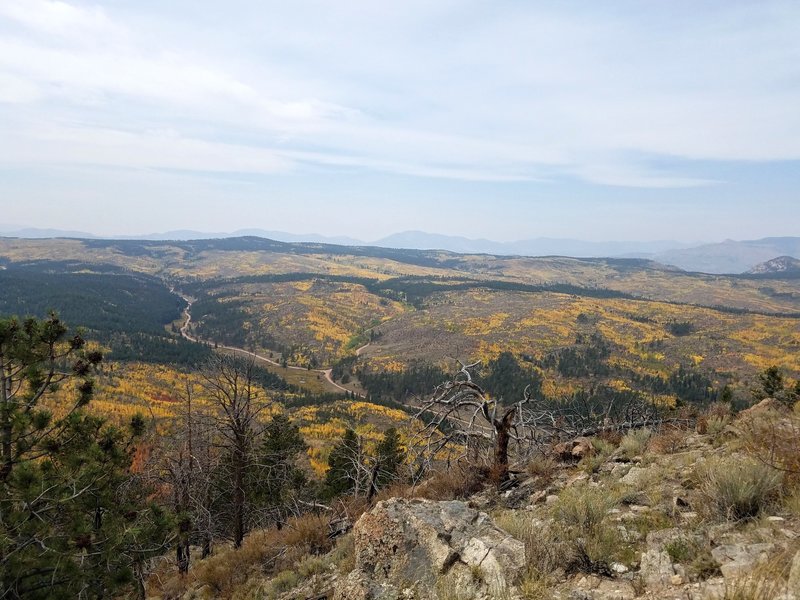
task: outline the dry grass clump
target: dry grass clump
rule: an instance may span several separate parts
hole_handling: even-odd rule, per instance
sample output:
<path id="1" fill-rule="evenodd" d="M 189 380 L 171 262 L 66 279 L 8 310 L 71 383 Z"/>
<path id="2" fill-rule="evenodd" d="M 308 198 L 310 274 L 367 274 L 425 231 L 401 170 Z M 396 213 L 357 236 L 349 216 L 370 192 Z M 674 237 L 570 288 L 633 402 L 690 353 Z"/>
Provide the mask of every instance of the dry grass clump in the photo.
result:
<path id="1" fill-rule="evenodd" d="M 703 540 L 679 537 L 666 544 L 665 549 L 673 562 L 683 565 L 692 580 L 705 580 L 712 576 L 719 574 L 719 566 L 713 558 L 708 540 Z"/>
<path id="2" fill-rule="evenodd" d="M 410 498 L 415 497 L 417 490 L 412 486 L 408 484 L 400 482 L 395 482 L 381 489 L 376 495 L 373 500 L 375 503 L 393 498 Z"/>
<path id="3" fill-rule="evenodd" d="M 552 592 L 552 588 L 554 584 L 552 578 L 546 574 L 533 570 L 529 570 L 524 576 L 519 585 L 519 590 L 520 594 L 524 600 L 549 600 L 553 597 Z"/>
<path id="4" fill-rule="evenodd" d="M 333 543 L 328 537 L 328 519 L 325 515 L 306 514 L 288 521 L 280 530 L 275 528 L 253 532 L 246 537 L 240 549 L 231 549 L 222 551 L 196 564 L 191 574 L 200 585 L 208 585 L 218 597 L 225 597 L 230 595 L 234 589 L 243 585 L 252 577 L 284 571 L 296 571 L 299 564 L 310 556 L 322 554 L 333 548 Z"/>
<path id="5" fill-rule="evenodd" d="M 444 469 L 435 473 L 415 490 L 415 496 L 432 500 L 442 500 L 465 499 L 483 490 L 489 475 L 485 469 L 476 468 L 468 469 L 453 468 L 451 469 Z"/>
<path id="6" fill-rule="evenodd" d="M 542 456 L 529 462 L 526 467 L 527 473 L 531 476 L 541 478 L 545 484 L 550 482 L 558 469 L 558 465 L 553 459 L 548 456 Z"/>
<path id="7" fill-rule="evenodd" d="M 606 438 L 602 437 L 596 437 L 591 440 L 594 451 L 581 461 L 581 465 L 584 470 L 590 473 L 594 473 L 598 471 L 600 467 L 604 464 L 615 450 L 617 446 Z"/>
<path id="8" fill-rule="evenodd" d="M 336 545 L 333 550 L 327 557 L 336 568 L 339 573 L 343 575 L 352 571 L 355 567 L 355 548 L 353 535 L 350 533 L 337 539 Z"/>
<path id="9" fill-rule="evenodd" d="M 614 447 L 618 447 L 623 437 L 622 433 L 616 430 L 610 429 L 599 432 L 595 438 L 593 438 L 593 442 L 599 439 L 604 441 L 614 446 Z"/>
<path id="10" fill-rule="evenodd" d="M 678 451 L 684 442 L 686 435 L 686 430 L 676 427 L 670 427 L 664 429 L 657 434 L 652 436 L 648 444 L 648 450 L 658 454 L 672 454 Z"/>
<path id="11" fill-rule="evenodd" d="M 800 489 L 794 489 L 783 499 L 783 505 L 786 511 L 793 517 L 800 518 Z"/>
<path id="12" fill-rule="evenodd" d="M 297 558 L 310 554 L 317 555 L 329 551 L 333 545 L 332 540 L 328 538 L 329 517 L 327 515 L 307 514 L 289 520 L 280 532 L 277 543 L 292 549 Z"/>
<path id="13" fill-rule="evenodd" d="M 622 439 L 619 446 L 624 456 L 628 458 L 632 458 L 636 456 L 640 456 L 645 449 L 652 435 L 652 431 L 647 428 L 630 430 Z"/>
<path id="14" fill-rule="evenodd" d="M 722 433 L 727 428 L 731 421 L 730 416 L 726 415 L 719 416 L 715 415 L 707 417 L 706 428 L 706 432 L 712 436 L 716 436 Z"/>
<path id="15" fill-rule="evenodd" d="M 731 417 L 731 406 L 729 403 L 721 402 L 712 402 L 706 409 L 704 414 L 708 417 Z"/>
<path id="16" fill-rule="evenodd" d="M 553 525 L 550 535 L 560 543 L 553 545 L 558 549 L 557 560 L 565 572 L 583 572 L 610 575 L 610 562 L 621 562 L 630 563 L 635 557 L 630 545 L 623 538 L 619 529 L 605 520 L 609 511 L 621 502 L 617 490 L 586 485 L 575 485 L 564 490 L 551 510 Z M 549 552 L 539 548 L 537 552 Z"/>
<path id="17" fill-rule="evenodd" d="M 791 562 L 798 549 L 792 548 L 773 557 L 768 561 L 755 567 L 751 573 L 738 579 L 726 584 L 723 594 L 718 600 L 774 600 L 778 598 L 786 598 L 787 581 L 791 568 Z"/>
<path id="18" fill-rule="evenodd" d="M 296 571 L 290 570 L 284 570 L 275 575 L 271 580 L 269 597 L 272 598 L 294 589 L 300 583 L 301 579 L 300 575 Z"/>
<path id="19" fill-rule="evenodd" d="M 552 510 L 553 517 L 567 527 L 573 528 L 582 533 L 590 533 L 600 525 L 610 510 L 618 504 L 619 500 L 617 495 L 606 488 L 600 486 L 574 485 L 563 490 L 560 495 Z"/>
<path id="20" fill-rule="evenodd" d="M 550 575 L 565 566 L 569 561 L 573 553 L 572 541 L 565 530 L 553 521 L 545 521 L 533 518 L 529 514 L 513 511 L 509 511 L 499 515 L 495 519 L 496 525 L 524 544 L 527 566 L 532 575 Z"/>
<path id="21" fill-rule="evenodd" d="M 777 499 L 780 493 L 782 484 L 782 474 L 769 466 L 749 457 L 737 456 L 728 456 L 723 458 L 711 459 L 696 469 L 702 502 L 700 508 L 709 516 L 735 521 L 754 517 Z"/>
<path id="22" fill-rule="evenodd" d="M 552 597 L 551 590 L 558 573 L 563 571 L 574 562 L 575 551 L 574 540 L 562 526 L 551 520 L 542 520 L 534 518 L 528 513 L 509 511 L 495 517 L 495 523 L 513 537 L 524 543 L 527 568 L 526 572 L 519 584 L 520 595 L 526 600 L 548 600 Z"/>
<path id="23" fill-rule="evenodd" d="M 795 485 L 800 484 L 800 415 L 794 413 L 785 415 L 772 412 L 767 412 L 744 420 L 737 424 L 745 450 L 759 461 L 769 465 L 784 473 L 788 484 Z"/>

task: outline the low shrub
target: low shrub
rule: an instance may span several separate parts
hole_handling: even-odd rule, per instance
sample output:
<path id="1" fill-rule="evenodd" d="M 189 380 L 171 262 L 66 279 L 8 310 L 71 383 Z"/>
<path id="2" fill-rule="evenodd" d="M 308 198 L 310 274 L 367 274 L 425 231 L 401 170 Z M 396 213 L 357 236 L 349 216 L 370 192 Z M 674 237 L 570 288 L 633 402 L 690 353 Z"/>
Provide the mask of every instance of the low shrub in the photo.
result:
<path id="1" fill-rule="evenodd" d="M 557 464 L 551 457 L 543 456 L 530 461 L 527 465 L 526 469 L 528 474 L 533 477 L 540 477 L 544 482 L 546 484 L 550 482 L 554 476 L 558 468 Z"/>
<path id="2" fill-rule="evenodd" d="M 592 439 L 593 452 L 587 456 L 581 461 L 581 465 L 586 472 L 593 473 L 597 472 L 602 465 L 606 462 L 608 458 L 616 449 L 616 446 L 605 438 L 597 437 Z"/>
<path id="3" fill-rule="evenodd" d="M 330 562 L 334 565 L 340 574 L 346 574 L 351 572 L 355 567 L 355 551 L 354 538 L 352 534 L 348 534 L 338 539 L 333 550 L 329 555 Z"/>
<path id="4" fill-rule="evenodd" d="M 595 487 L 584 485 L 574 485 L 562 491 L 553 507 L 552 512 L 554 518 L 568 528 L 572 528 L 584 534 L 589 534 L 601 523 L 609 511 L 617 505 L 619 501 L 617 494 L 599 486 Z"/>
<path id="5" fill-rule="evenodd" d="M 297 570 L 297 565 L 311 556 L 326 553 L 333 547 L 333 541 L 328 538 L 328 516 L 309 513 L 289 520 L 281 529 L 274 528 L 256 531 L 247 536 L 239 549 L 225 549 L 210 557 L 197 563 L 192 570 L 192 574 L 199 583 L 209 585 L 218 597 L 226 597 L 234 589 L 241 586 L 255 575 L 259 575 Z"/>
<path id="6" fill-rule="evenodd" d="M 772 466 L 785 473 L 787 483 L 796 485 L 800 485 L 800 415 L 794 414 L 783 415 L 775 412 L 766 412 L 736 424 L 742 434 L 743 445 L 747 452 L 761 462 Z"/>
<path id="7" fill-rule="evenodd" d="M 436 472 L 415 490 L 415 496 L 432 500 L 450 500 L 467 498 L 481 491 L 487 482 L 489 474 L 485 469 L 466 469 L 454 468 Z"/>
<path id="8" fill-rule="evenodd" d="M 779 496 L 782 483 L 782 476 L 780 472 L 750 457 L 730 456 L 720 459 L 711 459 L 697 469 L 697 475 L 702 501 L 701 506 L 708 515 L 734 521 L 755 517 Z"/>
<path id="9" fill-rule="evenodd" d="M 699 540 L 680 537 L 673 540 L 665 545 L 665 549 L 673 562 L 683 565 L 692 580 L 704 580 L 719 574 L 719 566 L 713 558 L 710 546 L 708 542 L 701 543 Z"/>
<path id="10" fill-rule="evenodd" d="M 293 589 L 300 583 L 300 576 L 296 571 L 290 570 L 285 570 L 278 573 L 270 582 L 271 590 L 270 596 L 273 597 L 280 595 Z"/>
<path id="11" fill-rule="evenodd" d="M 649 442 L 648 449 L 653 452 L 659 454 L 672 454 L 678 451 L 686 438 L 686 431 L 676 427 L 665 429 L 652 437 Z"/>
<path id="12" fill-rule="evenodd" d="M 510 511 L 499 515 L 495 519 L 496 524 L 525 545 L 525 553 L 528 571 L 521 589 L 524 597 L 533 599 L 546 598 L 552 582 L 558 578 L 559 574 L 581 572 L 607 575 L 611 573 L 609 565 L 613 562 L 635 563 L 636 554 L 633 547 L 625 540 L 617 527 L 603 522 L 607 513 L 617 502 L 615 492 L 587 486 L 574 486 L 563 491 L 553 508 L 551 519 L 533 519 L 529 514 Z"/>
<path id="13" fill-rule="evenodd" d="M 539 577 L 549 575 L 564 567 L 571 559 L 573 552 L 570 538 L 565 530 L 552 521 L 544 521 L 536 519 L 525 513 L 511 511 L 501 514 L 495 518 L 495 523 L 499 527 L 524 544 L 526 561 L 531 575 Z"/>
<path id="14" fill-rule="evenodd" d="M 302 556 L 308 554 L 316 555 L 328 552 L 333 546 L 333 542 L 328 536 L 328 527 L 330 520 L 329 515 L 322 515 L 309 513 L 289 520 L 280 531 L 279 544 L 294 549 L 294 552 Z"/>
<path id="15" fill-rule="evenodd" d="M 727 415 L 719 416 L 713 415 L 708 417 L 706 427 L 707 433 L 713 436 L 719 435 L 721 433 L 727 428 L 730 423 L 730 417 Z"/>
<path id="16" fill-rule="evenodd" d="M 307 556 L 298 563 L 295 570 L 301 578 L 308 578 L 314 575 L 325 572 L 328 568 L 329 563 L 326 559 L 316 556 Z"/>
<path id="17" fill-rule="evenodd" d="M 620 443 L 620 448 L 623 454 L 628 458 L 641 455 L 647 446 L 648 442 L 652 436 L 652 431 L 647 428 L 642 428 L 629 431 L 622 439 Z"/>

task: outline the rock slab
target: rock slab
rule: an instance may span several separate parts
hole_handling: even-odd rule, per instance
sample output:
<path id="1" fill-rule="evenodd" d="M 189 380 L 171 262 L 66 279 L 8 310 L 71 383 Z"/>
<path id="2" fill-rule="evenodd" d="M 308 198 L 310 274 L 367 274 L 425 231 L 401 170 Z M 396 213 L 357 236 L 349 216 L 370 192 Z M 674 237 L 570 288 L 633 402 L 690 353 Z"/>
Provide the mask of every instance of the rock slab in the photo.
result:
<path id="1" fill-rule="evenodd" d="M 486 513 L 479 512 L 458 501 L 437 502 L 428 500 L 394 498 L 379 503 L 356 523 L 353 530 L 357 567 L 336 590 L 333 600 L 385 600 L 407 597 L 412 588 L 414 598 L 435 598 L 437 586 L 454 585 L 464 592 L 467 586 L 474 588 L 474 597 L 491 597 L 499 591 L 510 589 L 525 567 L 524 545 L 494 525 Z"/>

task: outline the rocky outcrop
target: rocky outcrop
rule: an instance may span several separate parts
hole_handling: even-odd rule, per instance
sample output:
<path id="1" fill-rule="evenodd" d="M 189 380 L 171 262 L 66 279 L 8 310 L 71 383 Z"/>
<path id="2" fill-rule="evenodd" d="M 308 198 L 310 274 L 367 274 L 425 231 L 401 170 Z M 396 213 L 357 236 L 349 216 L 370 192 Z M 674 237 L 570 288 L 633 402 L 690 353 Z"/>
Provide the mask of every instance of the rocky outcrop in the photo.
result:
<path id="1" fill-rule="evenodd" d="M 770 543 L 762 543 L 746 544 L 740 543 L 720 545 L 712 550 L 713 559 L 720 565 L 720 570 L 726 580 L 734 581 L 747 575 L 752 572 L 757 564 L 767 563 L 771 552 L 775 549 L 775 545 Z"/>
<path id="2" fill-rule="evenodd" d="M 649 589 L 653 590 L 681 583 L 680 573 L 666 549 L 667 544 L 681 538 L 683 533 L 677 528 L 672 528 L 648 533 L 646 538 L 647 546 L 641 557 L 640 566 L 640 576 Z"/>
<path id="3" fill-rule="evenodd" d="M 738 418 L 740 421 L 749 419 L 766 413 L 773 412 L 779 414 L 785 413 L 787 411 L 786 406 L 776 399 L 774 398 L 765 398 L 751 407 L 740 412 Z"/>
<path id="4" fill-rule="evenodd" d="M 500 591 L 510 589 L 523 572 L 525 561 L 524 545 L 495 526 L 487 515 L 470 508 L 465 503 L 457 501 L 436 502 L 427 500 L 395 498 L 378 503 L 375 508 L 361 517 L 354 527 L 356 568 L 335 591 L 334 600 L 389 600 L 397 598 L 433 599 L 441 585 L 454 586 L 472 598 L 494 598 Z"/>
<path id="5" fill-rule="evenodd" d="M 558 443 L 553 449 L 554 454 L 562 460 L 570 461 L 571 460 L 578 461 L 594 453 L 594 447 L 590 439 L 586 437 L 579 437 L 569 442 Z"/>

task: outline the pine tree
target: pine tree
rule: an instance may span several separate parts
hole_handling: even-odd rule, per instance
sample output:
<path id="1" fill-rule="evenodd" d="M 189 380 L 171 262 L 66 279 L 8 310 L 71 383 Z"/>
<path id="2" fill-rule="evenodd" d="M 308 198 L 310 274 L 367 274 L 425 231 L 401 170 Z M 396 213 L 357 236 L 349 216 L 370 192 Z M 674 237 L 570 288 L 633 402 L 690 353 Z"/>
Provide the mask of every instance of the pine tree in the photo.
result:
<path id="1" fill-rule="evenodd" d="M 763 371 L 759 376 L 759 380 L 764 396 L 762 397 L 774 397 L 784 389 L 784 384 L 783 377 L 779 370 L 776 366 L 772 366 Z"/>
<path id="2" fill-rule="evenodd" d="M 273 417 L 266 430 L 261 448 L 259 462 L 259 471 L 256 484 L 260 489 L 257 490 L 258 502 L 269 508 L 280 509 L 289 503 L 292 497 L 298 494 L 305 488 L 307 481 L 305 473 L 297 464 L 298 458 L 306 451 L 307 446 L 296 424 L 291 423 L 285 415 L 279 414 Z"/>
<path id="3" fill-rule="evenodd" d="M 387 429 L 384 433 L 383 439 L 378 444 L 376 450 L 376 457 L 378 468 L 376 480 L 377 487 L 382 487 L 388 483 L 397 479 L 400 469 L 405 459 L 405 452 L 401 445 L 400 438 L 396 428 L 392 427 Z"/>
<path id="4" fill-rule="evenodd" d="M 103 419 L 83 413 L 83 407 L 90 401 L 93 390 L 92 370 L 103 358 L 99 352 L 87 351 L 81 335 L 71 335 L 55 314 L 46 319 L 0 319 L 0 446 L 3 450 L 0 471 L 0 598 L 102 598 L 134 586 L 143 579 L 145 559 L 164 550 L 159 537 L 169 530 L 167 515 L 147 502 L 147 489 L 129 484 L 132 443 L 142 431 L 142 419 L 134 419 L 128 433 L 107 425 Z M 75 398 L 57 419 L 47 407 L 48 399 L 58 385 L 74 382 Z M 138 584 L 139 597 L 144 588 Z"/>
<path id="5" fill-rule="evenodd" d="M 354 490 L 359 479 L 358 466 L 360 458 L 360 441 L 353 429 L 346 429 L 342 439 L 331 451 L 328 460 L 329 469 L 324 482 L 323 497 L 333 498 Z"/>

